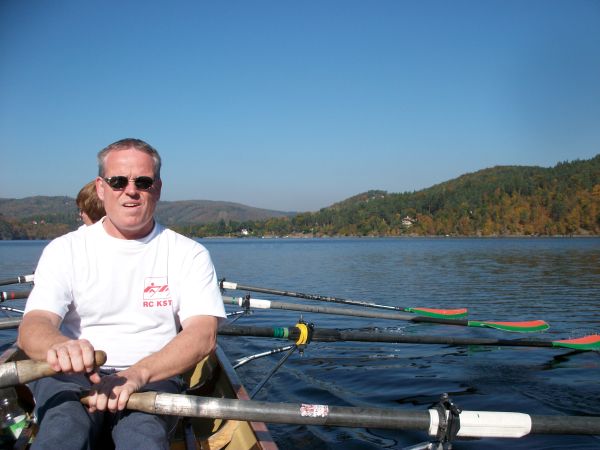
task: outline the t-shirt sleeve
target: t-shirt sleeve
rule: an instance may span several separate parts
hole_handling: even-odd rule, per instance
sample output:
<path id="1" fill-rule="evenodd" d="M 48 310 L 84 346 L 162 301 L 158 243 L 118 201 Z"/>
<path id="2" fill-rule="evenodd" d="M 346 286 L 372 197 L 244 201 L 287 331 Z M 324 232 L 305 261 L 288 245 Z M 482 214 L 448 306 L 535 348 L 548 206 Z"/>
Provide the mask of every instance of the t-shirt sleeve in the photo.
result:
<path id="1" fill-rule="evenodd" d="M 71 281 L 68 274 L 70 273 L 69 267 L 72 263 L 68 256 L 69 252 L 68 242 L 65 239 L 59 238 L 50 242 L 43 251 L 34 274 L 35 275 L 34 286 L 27 300 L 25 310 L 25 314 L 33 310 L 42 310 L 52 312 L 64 318 L 72 301 L 72 296 Z"/>
<path id="2" fill-rule="evenodd" d="M 199 315 L 208 315 L 220 318 L 220 323 L 226 316 L 222 298 L 215 269 L 212 262 L 208 251 L 202 246 L 198 245 L 197 249 L 193 253 L 191 258 L 182 271 L 181 285 L 181 300 L 179 314 L 179 318 L 181 322 L 192 316 Z"/>

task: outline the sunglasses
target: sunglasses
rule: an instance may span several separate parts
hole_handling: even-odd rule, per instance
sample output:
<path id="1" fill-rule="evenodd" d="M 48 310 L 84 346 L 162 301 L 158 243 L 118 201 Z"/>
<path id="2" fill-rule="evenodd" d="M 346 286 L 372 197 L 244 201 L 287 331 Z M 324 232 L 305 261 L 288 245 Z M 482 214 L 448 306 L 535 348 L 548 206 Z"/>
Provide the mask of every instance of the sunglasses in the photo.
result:
<path id="1" fill-rule="evenodd" d="M 111 176 L 113 177 L 103 178 L 106 183 L 114 190 L 120 190 L 124 189 L 128 185 L 129 181 L 133 181 L 136 188 L 140 190 L 146 190 L 150 189 L 153 185 L 155 180 L 153 178 L 146 176 L 142 176 L 135 178 L 129 178 L 125 176 Z"/>

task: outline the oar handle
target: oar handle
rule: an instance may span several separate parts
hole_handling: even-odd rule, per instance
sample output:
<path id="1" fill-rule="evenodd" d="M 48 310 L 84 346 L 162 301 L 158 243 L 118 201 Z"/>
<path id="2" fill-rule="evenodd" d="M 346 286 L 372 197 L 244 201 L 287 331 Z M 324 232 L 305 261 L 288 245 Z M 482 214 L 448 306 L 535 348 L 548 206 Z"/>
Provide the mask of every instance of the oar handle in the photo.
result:
<path id="1" fill-rule="evenodd" d="M 150 392 L 135 393 L 131 394 L 128 400 L 127 404 L 127 408 L 130 409 L 145 412 L 151 414 L 155 414 L 159 412 L 156 407 L 156 402 L 157 392 L 149 391 Z M 86 406 L 89 406 L 89 396 L 86 391 L 80 399 L 80 402 Z"/>
<path id="2" fill-rule="evenodd" d="M 0 365 L 0 388 L 3 388 L 27 383 L 44 377 L 56 375 L 57 373 L 46 361 L 22 360 L 5 363 Z M 107 356 L 104 351 L 95 351 L 95 366 L 97 367 L 102 365 L 106 362 Z"/>

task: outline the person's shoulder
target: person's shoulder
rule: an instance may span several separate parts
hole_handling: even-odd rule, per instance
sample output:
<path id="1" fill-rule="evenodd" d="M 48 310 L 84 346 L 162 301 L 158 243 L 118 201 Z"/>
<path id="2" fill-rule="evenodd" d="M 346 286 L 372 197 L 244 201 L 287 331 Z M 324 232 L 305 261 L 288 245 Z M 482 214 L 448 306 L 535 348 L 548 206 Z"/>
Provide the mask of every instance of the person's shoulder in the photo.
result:
<path id="1" fill-rule="evenodd" d="M 64 236 L 69 236 L 69 238 L 74 240 L 79 239 L 85 239 L 103 232 L 103 224 L 99 221 L 89 225 L 82 225 L 76 230 Z"/>
<path id="2" fill-rule="evenodd" d="M 165 238 L 179 246 L 200 249 L 206 251 L 205 247 L 197 241 L 173 230 L 162 226 L 160 226 L 159 233 Z"/>
<path id="3" fill-rule="evenodd" d="M 183 244 L 192 245 L 200 245 L 198 242 L 184 235 L 169 228 L 164 227 L 166 228 L 163 228 L 163 233 L 165 233 L 169 238 L 170 239 L 174 240 Z"/>
<path id="4" fill-rule="evenodd" d="M 46 251 L 64 251 L 64 249 L 71 247 L 75 243 L 79 241 L 84 238 L 86 231 L 87 226 L 82 226 L 75 230 L 59 236 L 53 239 L 48 243 L 46 247 Z"/>
<path id="5" fill-rule="evenodd" d="M 89 226 L 83 225 L 74 230 L 57 237 L 50 242 L 67 242 L 81 237 L 85 235 L 85 234 L 88 230 Z"/>
<path id="6" fill-rule="evenodd" d="M 82 243 L 86 241 L 102 239 L 106 235 L 101 221 L 99 221 L 90 225 L 82 225 L 77 229 L 60 237 L 61 238 L 68 242 L 72 244 Z"/>

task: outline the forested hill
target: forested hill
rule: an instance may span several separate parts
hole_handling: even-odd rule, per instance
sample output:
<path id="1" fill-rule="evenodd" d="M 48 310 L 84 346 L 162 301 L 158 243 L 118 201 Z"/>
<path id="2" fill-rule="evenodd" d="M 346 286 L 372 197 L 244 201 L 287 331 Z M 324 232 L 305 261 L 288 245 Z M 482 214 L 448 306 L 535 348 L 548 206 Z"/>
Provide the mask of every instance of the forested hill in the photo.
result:
<path id="1" fill-rule="evenodd" d="M 82 224 L 79 217 L 75 199 L 64 196 L 35 196 L 21 199 L 0 199 L 0 239 L 50 239 L 75 229 Z M 277 217 L 293 213 L 256 208 L 236 203 L 229 202 L 202 200 L 191 200 L 189 201 L 159 201 L 156 211 L 157 220 L 167 226 L 208 223 L 222 221 L 234 221 L 259 220 L 271 217 Z"/>
<path id="2" fill-rule="evenodd" d="M 512 166 L 500 166 L 471 173 L 417 192 L 405 193 L 389 193 L 385 191 L 371 191 L 355 196 L 314 213 L 304 213 L 291 217 L 272 219 L 266 221 L 209 225 L 188 230 L 192 234 L 203 235 L 233 233 L 242 228 L 249 229 L 256 235 L 282 235 L 377 236 L 421 235 L 493 236 L 502 235 L 600 235 L 600 154 L 591 159 L 560 163 L 551 168 Z"/>
<path id="3" fill-rule="evenodd" d="M 600 154 L 591 159 L 560 163 L 551 168 L 512 166 L 499 166 L 464 175 L 452 180 L 416 192 L 390 193 L 383 191 L 368 191 L 317 211 L 297 214 L 257 209 L 234 203 L 205 201 L 159 202 L 157 213 L 158 220 L 189 236 L 391 236 L 414 235 L 489 236 L 522 235 L 600 235 Z M 26 199 L 0 199 L 0 239 L 49 239 L 79 226 L 74 199 L 67 197 L 31 197 Z"/>

